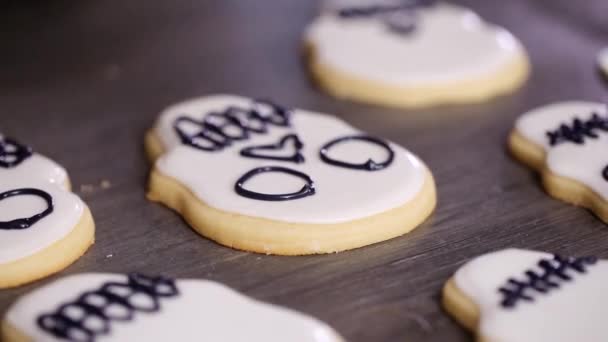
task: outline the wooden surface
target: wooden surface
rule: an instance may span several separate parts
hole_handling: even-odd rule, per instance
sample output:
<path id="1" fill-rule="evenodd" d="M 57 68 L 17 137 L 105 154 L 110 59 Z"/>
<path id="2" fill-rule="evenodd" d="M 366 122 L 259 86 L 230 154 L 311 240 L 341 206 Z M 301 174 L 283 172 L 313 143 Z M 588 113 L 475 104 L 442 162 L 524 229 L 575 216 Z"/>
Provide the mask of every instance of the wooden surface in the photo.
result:
<path id="1" fill-rule="evenodd" d="M 300 59 L 300 34 L 316 12 L 313 1 L 292 0 L 256 1 L 133 0 L 127 1 L 13 1 L 0 4 L 0 130 L 31 144 L 37 150 L 67 166 L 77 191 L 85 184 L 86 193 L 80 193 L 92 209 L 97 225 L 97 243 L 85 256 L 60 275 L 88 272 L 123 272 L 134 271 L 217 280 L 257 298 L 307 312 L 331 324 L 350 341 L 471 341 L 471 337 L 439 308 L 440 287 L 462 263 L 475 256 L 488 251 L 514 246 L 578 255 L 594 254 L 608 258 L 608 227 L 588 212 L 552 199 L 543 192 L 535 174 L 512 160 L 505 152 L 505 139 L 514 119 L 524 111 L 549 102 L 570 99 L 606 100 L 607 90 L 594 65 L 595 54 L 608 40 L 608 3 L 604 0 L 487 1 L 483 0 L 457 1 L 471 6 L 489 20 L 507 27 L 527 45 L 534 65 L 533 77 L 522 91 L 484 104 L 411 111 L 394 110 L 336 100 L 318 91 L 308 81 Z M 269 97 L 285 105 L 333 113 L 359 127 L 407 146 L 429 164 L 436 178 L 439 192 L 439 207 L 426 223 L 409 235 L 369 247 L 333 255 L 302 257 L 278 257 L 245 253 L 221 247 L 196 235 L 174 212 L 144 199 L 146 177 L 149 167 L 142 150 L 143 135 L 163 107 L 186 98 L 217 92 Z M 17 289 L 0 291 L 0 315 L 20 295 L 44 284 L 47 280 Z M 98 187 L 102 179 L 111 182 L 109 190 Z"/>

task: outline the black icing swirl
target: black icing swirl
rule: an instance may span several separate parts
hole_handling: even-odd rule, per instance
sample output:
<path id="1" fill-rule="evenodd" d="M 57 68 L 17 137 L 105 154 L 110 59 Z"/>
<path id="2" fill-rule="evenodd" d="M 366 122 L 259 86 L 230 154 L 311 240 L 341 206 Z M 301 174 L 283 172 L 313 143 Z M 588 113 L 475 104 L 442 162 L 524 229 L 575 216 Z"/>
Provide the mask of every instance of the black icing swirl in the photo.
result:
<path id="1" fill-rule="evenodd" d="M 21 144 L 15 140 L 10 138 L 0 138 L 0 167 L 5 168 L 12 168 L 17 166 L 32 155 L 32 151 L 30 147 Z"/>
<path id="2" fill-rule="evenodd" d="M 347 19 L 374 18 L 380 18 L 385 24 L 390 31 L 399 34 L 408 35 L 413 33 L 416 29 L 419 22 L 416 11 L 422 8 L 427 8 L 435 5 L 437 0 L 401 0 L 394 3 L 382 4 L 376 4 L 365 6 L 356 6 L 339 9 L 337 13 L 340 18 Z"/>
<path id="3" fill-rule="evenodd" d="M 597 263 L 597 257 L 570 258 L 565 258 L 555 254 L 553 259 L 541 259 L 537 264 L 542 271 L 532 270 L 532 269 L 525 271 L 526 280 L 522 281 L 512 278 L 508 279 L 507 283 L 498 290 L 503 296 L 500 305 L 505 308 L 513 308 L 521 301 L 534 301 L 533 292 L 546 293 L 559 288 L 562 282 L 566 282 L 573 281 L 573 277 L 576 273 L 581 274 L 585 274 L 588 266 Z M 569 270 L 577 272 L 568 274 Z"/>
<path id="4" fill-rule="evenodd" d="M 267 159 L 292 162 L 297 163 L 303 163 L 305 160 L 304 156 L 300 152 L 304 145 L 296 134 L 289 134 L 284 136 L 275 144 L 252 146 L 244 148 L 240 151 L 240 155 L 245 157 L 261 159 Z M 292 146 L 294 150 L 291 155 L 281 156 L 265 154 L 264 152 L 273 151 L 277 151 L 285 149 L 288 146 Z"/>
<path id="5" fill-rule="evenodd" d="M 305 197 L 315 195 L 315 190 L 313 180 L 307 175 L 301 172 L 288 168 L 276 166 L 264 166 L 266 167 L 261 167 L 251 170 L 238 179 L 235 185 L 235 191 L 240 195 L 247 198 L 266 201 L 285 201 L 299 199 Z M 245 183 L 253 177 L 263 173 L 268 173 L 273 172 L 285 173 L 302 179 L 305 183 L 303 187 L 298 192 L 279 194 L 270 194 L 260 193 L 245 189 Z"/>
<path id="6" fill-rule="evenodd" d="M 180 116 L 173 122 L 173 128 L 183 144 L 208 152 L 220 151 L 229 146 L 234 142 L 248 139 L 252 133 L 262 134 L 267 132 L 267 126 L 289 127 L 291 111 L 267 100 L 254 100 L 250 108 L 243 108 L 232 105 L 221 112 L 213 112 L 206 114 L 202 121 L 186 116 Z M 187 132 L 186 125 L 197 129 L 194 134 Z"/>
<path id="7" fill-rule="evenodd" d="M 161 299 L 179 296 L 179 291 L 174 280 L 163 277 L 151 277 L 139 274 L 130 274 L 125 282 L 107 282 L 97 289 L 83 293 L 74 301 L 63 304 L 53 312 L 39 316 L 36 323 L 42 330 L 58 339 L 70 341 L 91 342 L 101 335 L 110 334 L 112 321 L 125 322 L 133 320 L 137 312 L 154 313 L 161 310 Z"/>
<path id="8" fill-rule="evenodd" d="M 320 158 L 325 162 L 332 165 L 346 168 L 370 171 L 378 171 L 386 168 L 390 166 L 394 159 L 394 152 L 388 143 L 380 139 L 366 135 L 352 135 L 338 138 L 331 141 L 322 146 L 320 150 Z M 379 146 L 386 150 L 387 154 L 386 161 L 378 162 L 369 159 L 364 163 L 359 164 L 346 162 L 331 158 L 329 155 L 329 150 L 336 145 L 353 140 L 368 142 Z"/>
<path id="9" fill-rule="evenodd" d="M 38 222 L 38 221 L 52 213 L 54 209 L 53 200 L 52 196 L 43 190 L 31 188 L 20 188 L 0 193 L 0 201 L 17 196 L 24 196 L 28 195 L 40 197 L 46 202 L 46 208 L 41 212 L 29 217 L 16 219 L 9 221 L 0 221 L 0 230 L 21 230 L 29 228 Z"/>
<path id="10" fill-rule="evenodd" d="M 608 132 L 608 117 L 602 117 L 596 113 L 593 113 L 592 117 L 587 120 L 582 120 L 576 117 L 571 124 L 561 124 L 557 130 L 546 132 L 550 146 L 555 146 L 562 143 L 569 142 L 577 144 L 584 144 L 587 139 L 595 139 L 599 138 L 598 131 Z"/>

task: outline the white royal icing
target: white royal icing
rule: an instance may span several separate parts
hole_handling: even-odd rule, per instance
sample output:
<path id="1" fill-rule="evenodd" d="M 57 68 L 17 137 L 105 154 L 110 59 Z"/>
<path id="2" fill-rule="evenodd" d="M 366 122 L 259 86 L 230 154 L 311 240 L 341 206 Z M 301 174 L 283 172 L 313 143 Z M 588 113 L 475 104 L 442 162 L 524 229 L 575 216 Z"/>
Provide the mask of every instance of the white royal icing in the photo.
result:
<path id="1" fill-rule="evenodd" d="M 18 181 L 14 179 L 7 181 L 0 178 L 0 193 L 21 188 L 33 188 L 43 190 L 52 196 L 54 207 L 53 212 L 26 229 L 12 230 L 0 229 L 0 265 L 13 262 L 32 255 L 43 250 L 68 235 L 78 223 L 82 215 L 84 206 L 83 202 L 75 195 L 55 185 L 30 179 Z M 45 201 L 37 196 L 24 195 L 20 196 L 10 197 L 0 201 L 0 221 L 9 221 L 20 218 L 30 217 L 43 211 L 47 207 Z"/>
<path id="2" fill-rule="evenodd" d="M 0 179 L 9 182 L 25 180 L 31 180 L 47 182 L 66 188 L 69 186 L 67 171 L 64 168 L 48 158 L 37 153 L 34 153 L 18 165 L 8 168 L 0 167 Z M 0 133 L 0 143 L 4 138 Z"/>
<path id="3" fill-rule="evenodd" d="M 454 277 L 455 285 L 479 308 L 480 314 L 478 333 L 486 341 L 517 342 L 558 341 L 571 341 L 604 342 L 608 335 L 608 326 L 604 322 L 608 312 L 608 261 L 600 261 L 586 267 L 586 272 L 582 274 L 571 269 L 566 273 L 571 276 L 572 281 L 558 281 L 556 277 L 550 279 L 559 282 L 560 286 L 543 294 L 529 289 L 524 293 L 533 298 L 533 301 L 521 301 L 513 308 L 503 308 L 500 304 L 503 297 L 498 290 L 506 284 L 509 278 L 526 281 L 525 272 L 533 269 L 539 274 L 543 274 L 537 263 L 542 259 L 553 259 L 551 254 L 532 251 L 513 249 L 508 249 L 481 256 L 469 262 L 457 271 Z"/>
<path id="4" fill-rule="evenodd" d="M 511 64 L 525 53 L 523 47 L 517 39 L 504 29 L 485 22 L 476 14 L 470 10 L 460 6 L 440 2 L 431 7 L 418 9 L 415 16 L 416 28 L 412 34 L 402 35 L 390 31 L 385 22 L 377 17 L 344 19 L 337 15 L 337 9 L 378 4 L 403 3 L 403 1 L 342 1 L 330 3 L 323 12 L 307 29 L 306 40 L 314 46 L 316 57 L 319 63 L 330 68 L 361 79 L 399 86 L 418 86 L 427 84 L 431 85 L 463 81 L 491 76 Z"/>
<path id="5" fill-rule="evenodd" d="M 605 151 L 608 147 L 608 132 L 598 129 L 594 131 L 599 138 L 593 138 L 585 137 L 584 144 L 577 144 L 570 142 L 564 142 L 551 147 L 547 132 L 558 130 L 561 124 L 572 125 L 574 119 L 587 120 L 595 113 L 604 118 L 608 117 L 608 112 L 605 104 L 579 101 L 572 101 L 553 104 L 536 109 L 524 114 L 516 123 L 516 130 L 525 138 L 544 149 L 547 154 L 545 162 L 549 170 L 557 175 L 576 180 L 589 187 L 599 195 L 608 201 L 608 181 L 602 177 L 602 172 L 608 165 L 608 155 Z"/>
<path id="6" fill-rule="evenodd" d="M 608 76 L 608 47 L 600 51 L 600 53 L 598 55 L 598 63 L 603 72 Z"/>
<path id="7" fill-rule="evenodd" d="M 226 95 L 216 95 L 193 100 L 171 107 L 162 113 L 155 128 L 155 132 L 160 139 L 167 153 L 157 161 L 156 166 L 163 174 L 173 177 L 188 188 L 205 203 L 217 209 L 245 215 L 295 223 L 333 223 L 350 221 L 375 215 L 408 203 L 421 191 L 426 175 L 426 168 L 418 158 L 397 144 L 389 144 L 395 153 L 394 161 L 388 168 L 373 172 L 336 167 L 323 162 L 319 156 L 319 149 L 334 138 L 363 133 L 337 118 L 298 109 L 293 110 L 291 129 L 271 126 L 267 134 L 253 134 L 247 141 L 237 142 L 220 152 L 205 152 L 181 144 L 173 128 L 173 123 L 178 116 L 184 115 L 199 119 L 209 112 L 222 111 L 233 104 L 250 109 L 251 99 Z M 315 195 L 295 200 L 274 202 L 248 199 L 236 193 L 234 187 L 237 180 L 251 169 L 267 165 L 283 166 L 305 173 L 313 179 L 316 190 Z M 306 162 L 299 164 L 290 162 L 245 158 L 238 154 L 243 147 L 275 143 L 286 134 L 296 132 L 304 144 L 302 152 Z M 251 180 L 246 186 L 265 193 L 283 193 L 296 191 L 302 187 L 302 181 L 279 174 L 265 174 Z M 371 157 L 376 161 L 386 160 L 386 151 L 380 148 L 360 143 L 346 143 L 331 149 L 331 154 L 339 155 L 351 162 L 364 162 Z"/>
<path id="8" fill-rule="evenodd" d="M 160 298 L 158 310 L 154 312 L 134 311 L 132 321 L 109 321 L 109 333 L 96 335 L 94 341 L 213 341 L 248 342 L 252 341 L 285 342 L 333 342 L 342 341 L 338 334 L 325 324 L 312 317 L 278 306 L 262 303 L 244 296 L 217 282 L 198 280 L 177 280 L 176 286 L 179 293 L 172 297 Z M 36 341 L 61 341 L 48 333 L 37 324 L 37 319 L 42 315 L 55 312 L 62 304 L 73 302 L 84 292 L 98 290 L 104 283 L 111 282 L 125 283 L 127 277 L 123 275 L 103 274 L 81 274 L 63 278 L 41 288 L 19 299 L 9 310 L 6 317 L 7 322 Z M 146 298 L 140 298 L 143 304 Z"/>

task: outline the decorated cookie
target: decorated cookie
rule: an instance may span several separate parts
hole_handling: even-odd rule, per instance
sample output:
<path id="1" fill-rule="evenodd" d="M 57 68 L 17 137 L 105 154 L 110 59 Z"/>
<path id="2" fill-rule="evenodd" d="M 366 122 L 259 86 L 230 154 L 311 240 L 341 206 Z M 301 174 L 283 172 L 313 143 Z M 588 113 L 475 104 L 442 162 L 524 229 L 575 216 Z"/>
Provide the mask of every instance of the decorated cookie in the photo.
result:
<path id="1" fill-rule="evenodd" d="M 146 146 L 149 154 L 156 162 L 150 177 L 149 199 L 161 202 L 180 213 L 197 232 L 226 246 L 262 253 L 292 255 L 335 252 L 360 247 L 399 236 L 415 228 L 431 213 L 435 205 L 435 188 L 431 173 L 417 157 L 398 145 L 360 131 L 334 117 L 298 109 L 289 109 L 265 100 L 255 100 L 229 95 L 207 96 L 179 104 L 165 110 L 147 136 Z"/>
<path id="2" fill-rule="evenodd" d="M 528 55 L 518 40 L 504 29 L 485 22 L 473 12 L 461 6 L 426 0 L 335 0 L 329 2 L 307 30 L 304 39 L 308 54 L 309 69 L 320 86 L 335 97 L 348 98 L 368 102 L 402 107 L 423 106 L 445 103 L 462 103 L 482 101 L 518 88 L 526 81 L 529 71 Z"/>
<path id="3" fill-rule="evenodd" d="M 597 214 L 603 221 L 608 222 L 608 156 L 606 152 L 608 147 L 608 112 L 605 104 L 585 102 L 563 102 L 542 107 L 526 113 L 517 121 L 509 142 L 511 153 L 520 160 L 541 173 L 543 183 L 548 193 L 557 198 L 576 205 L 587 207 Z"/>
<path id="4" fill-rule="evenodd" d="M 64 169 L 48 159 L 31 151 L 31 149 L 10 138 L 1 138 L 0 143 L 0 288 L 18 286 L 47 276 L 68 266 L 81 256 L 94 241 L 94 224 L 88 208 L 77 196 L 68 191 L 69 181 Z"/>
<path id="5" fill-rule="evenodd" d="M 32 148 L 12 138 L 6 137 L 0 134 L 0 180 L 7 182 L 27 180 L 46 182 L 57 185 L 69 190 L 70 185 L 67 173 L 64 168 L 47 158 L 34 152 Z"/>
<path id="6" fill-rule="evenodd" d="M 123 275 L 113 274 L 81 274 L 60 279 L 21 298 L 9 309 L 3 323 L 3 336 L 5 342 L 30 341 L 215 341 L 246 342 L 251 341 L 286 342 L 339 342 L 343 339 L 327 325 L 309 316 L 287 309 L 250 299 L 218 283 L 200 280 L 175 280 L 163 277 L 154 277 L 138 274 Z"/>
<path id="7" fill-rule="evenodd" d="M 608 48 L 605 48 L 599 53 L 598 58 L 598 64 L 603 72 L 608 78 Z"/>
<path id="8" fill-rule="evenodd" d="M 608 326 L 603 322 L 608 312 L 608 294 L 605 289 L 608 284 L 608 261 L 598 260 L 593 257 L 567 257 L 532 251 L 515 249 L 507 249 L 478 257 L 461 267 L 447 283 L 443 291 L 443 303 L 445 308 L 456 320 L 469 329 L 476 332 L 478 341 L 491 342 L 583 341 L 590 342 L 604 342 L 608 335 Z"/>

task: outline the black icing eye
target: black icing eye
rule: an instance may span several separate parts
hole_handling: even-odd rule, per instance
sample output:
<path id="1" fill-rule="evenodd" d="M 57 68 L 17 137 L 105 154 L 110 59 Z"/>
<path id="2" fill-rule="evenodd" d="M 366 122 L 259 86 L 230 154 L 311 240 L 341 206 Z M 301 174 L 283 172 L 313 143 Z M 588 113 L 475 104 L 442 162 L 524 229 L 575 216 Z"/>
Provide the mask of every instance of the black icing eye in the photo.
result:
<path id="1" fill-rule="evenodd" d="M 608 164 L 604 169 L 602 174 L 604 179 L 607 181 L 608 181 Z"/>
<path id="2" fill-rule="evenodd" d="M 21 218 L 9 221 L 0 221 L 0 230 L 19 230 L 26 229 L 32 226 L 40 220 L 52 213 L 54 209 L 52 196 L 48 193 L 42 190 L 30 188 L 21 188 L 0 193 L 0 201 L 13 197 L 30 195 L 42 198 L 46 203 L 46 209 L 39 213 L 26 218 Z"/>
<path id="3" fill-rule="evenodd" d="M 304 145 L 296 134 L 288 134 L 281 138 L 277 143 L 265 145 L 252 146 L 244 148 L 240 151 L 240 155 L 245 157 L 263 159 L 267 159 L 292 162 L 297 163 L 301 163 L 305 161 L 304 157 L 300 152 Z M 270 154 L 273 152 L 282 152 L 282 150 L 287 150 L 287 153 L 283 152 L 282 155 Z"/>
<path id="4" fill-rule="evenodd" d="M 235 191 L 240 195 L 244 197 L 257 200 L 272 201 L 283 201 L 299 199 L 305 197 L 314 195 L 315 191 L 314 184 L 311 178 L 307 175 L 301 172 L 287 168 L 275 166 L 267 166 L 265 167 L 256 168 L 248 172 L 238 179 L 235 185 Z M 305 183 L 299 191 L 290 193 L 278 194 L 270 194 L 255 192 L 244 188 L 246 182 L 257 175 L 265 173 L 275 173 L 273 172 L 284 173 L 302 179 Z"/>
<path id="5" fill-rule="evenodd" d="M 22 163 L 25 159 L 29 158 L 32 154 L 31 148 L 21 144 L 15 140 L 10 138 L 6 138 L 4 139 L 0 139 L 0 167 L 5 168 L 12 168 Z"/>
<path id="6" fill-rule="evenodd" d="M 394 152 L 389 145 L 389 144 L 380 139 L 365 135 L 354 135 L 350 136 L 346 136 L 335 139 L 329 142 L 322 147 L 320 151 L 320 158 L 325 162 L 331 165 L 353 169 L 371 171 L 378 171 L 386 168 L 390 166 L 394 159 Z M 360 141 L 378 146 L 384 149 L 387 155 L 385 160 L 380 162 L 369 159 L 363 163 L 353 163 L 346 161 L 335 159 L 329 156 L 330 149 L 338 145 L 353 141 Z"/>

